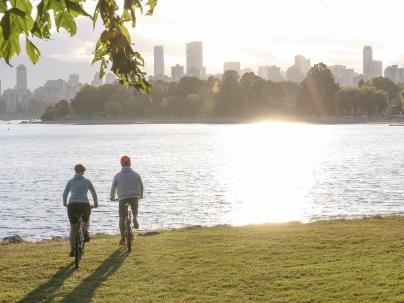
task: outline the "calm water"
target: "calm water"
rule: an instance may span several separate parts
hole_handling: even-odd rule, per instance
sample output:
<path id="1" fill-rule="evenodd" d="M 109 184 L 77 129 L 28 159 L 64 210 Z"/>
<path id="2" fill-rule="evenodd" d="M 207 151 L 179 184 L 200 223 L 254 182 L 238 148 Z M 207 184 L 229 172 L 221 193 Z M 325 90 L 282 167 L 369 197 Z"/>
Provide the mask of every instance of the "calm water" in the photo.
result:
<path id="1" fill-rule="evenodd" d="M 124 154 L 132 155 L 134 167 L 142 176 L 145 184 L 145 199 L 141 201 L 139 221 L 143 230 L 180 227 L 190 225 L 212 225 L 226 223 L 237 225 L 266 222 L 307 221 L 323 218 L 352 217 L 379 214 L 404 214 L 404 127 L 390 127 L 386 125 L 331 125 L 265 124 L 241 125 L 114 125 L 92 126 L 58 125 L 22 125 L 0 121 L 0 237 L 17 234 L 30 239 L 48 238 L 52 236 L 67 235 L 68 225 L 66 210 L 62 205 L 62 192 L 75 164 L 80 162 L 88 166 L 86 175 L 95 184 L 101 204 L 92 214 L 92 232 L 117 233 L 117 204 L 108 200 L 111 181 L 115 173 L 119 171 L 119 157 Z"/>

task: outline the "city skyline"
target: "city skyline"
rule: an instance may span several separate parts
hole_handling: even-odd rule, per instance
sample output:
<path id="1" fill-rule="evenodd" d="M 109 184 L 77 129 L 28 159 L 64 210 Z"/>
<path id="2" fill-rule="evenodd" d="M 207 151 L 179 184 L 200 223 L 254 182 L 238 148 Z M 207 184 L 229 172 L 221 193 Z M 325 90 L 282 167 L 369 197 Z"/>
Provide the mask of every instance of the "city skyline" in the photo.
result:
<path id="1" fill-rule="evenodd" d="M 394 21 L 402 19 L 400 13 L 404 7 L 404 3 L 393 0 L 384 1 L 380 6 L 378 1 L 370 3 L 366 1 L 360 0 L 354 2 L 345 0 L 335 2 L 327 0 L 285 1 L 269 1 L 250 0 L 247 7 L 243 2 L 224 0 L 220 2 L 209 0 L 203 2 L 191 0 L 187 1 L 173 0 L 159 3 L 152 18 L 139 17 L 138 27 L 131 33 L 135 41 L 137 50 L 143 54 L 146 62 L 145 70 L 149 75 L 153 75 L 153 45 L 164 45 L 166 74 L 176 64 L 186 66 L 184 44 L 190 41 L 204 41 L 204 63 L 207 73 L 212 74 L 221 72 L 224 61 L 240 61 L 243 67 L 247 67 L 257 70 L 258 66 L 275 65 L 285 70 L 293 64 L 294 56 L 299 53 L 311 59 L 312 63 L 323 62 L 328 65 L 344 65 L 362 74 L 362 45 L 372 45 L 374 49 L 374 57 L 383 62 L 385 66 L 397 64 L 402 67 L 404 60 L 404 42 L 399 39 L 399 27 L 395 26 Z M 93 33 L 91 21 L 81 17 L 78 21 L 79 29 L 76 37 L 72 39 L 62 30 L 60 34 L 55 33 L 51 40 L 38 44 L 43 57 L 35 69 L 40 69 L 48 59 L 55 59 L 82 64 L 77 71 L 84 82 L 90 82 L 98 66 L 89 66 L 100 26 Z M 23 62 L 30 71 L 34 68 L 20 57 L 13 61 L 14 67 Z M 0 75 L 9 68 L 1 61 L 0 66 Z M 67 71 L 64 75 L 52 77 L 54 79 L 68 77 Z M 11 88 L 3 78 L 3 88 Z M 30 89 L 42 85 L 46 81 L 42 80 Z M 254 13 L 248 13 L 249 8 L 254 9 Z M 209 21 L 203 20 L 205 16 L 209 16 Z M 91 69 L 91 75 L 86 71 Z"/>

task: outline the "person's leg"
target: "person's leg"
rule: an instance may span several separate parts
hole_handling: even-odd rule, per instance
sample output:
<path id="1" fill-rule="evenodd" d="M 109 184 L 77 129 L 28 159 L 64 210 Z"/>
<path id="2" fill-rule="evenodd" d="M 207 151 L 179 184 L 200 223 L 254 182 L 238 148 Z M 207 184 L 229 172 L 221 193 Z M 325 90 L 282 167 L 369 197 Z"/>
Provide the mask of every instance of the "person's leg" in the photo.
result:
<path id="1" fill-rule="evenodd" d="M 133 216 L 133 220 L 134 228 L 137 229 L 139 228 L 139 224 L 137 220 L 138 214 L 138 199 L 135 199 L 131 205 L 132 212 Z"/>
<path id="2" fill-rule="evenodd" d="M 89 204 L 85 204 L 82 206 L 83 222 L 83 233 L 85 243 L 90 241 L 89 231 L 88 233 L 90 222 L 91 208 Z"/>
<path id="3" fill-rule="evenodd" d="M 124 240 L 125 224 L 125 217 L 120 217 L 119 220 L 119 226 L 121 238 L 121 241 L 119 242 L 123 242 Z"/>

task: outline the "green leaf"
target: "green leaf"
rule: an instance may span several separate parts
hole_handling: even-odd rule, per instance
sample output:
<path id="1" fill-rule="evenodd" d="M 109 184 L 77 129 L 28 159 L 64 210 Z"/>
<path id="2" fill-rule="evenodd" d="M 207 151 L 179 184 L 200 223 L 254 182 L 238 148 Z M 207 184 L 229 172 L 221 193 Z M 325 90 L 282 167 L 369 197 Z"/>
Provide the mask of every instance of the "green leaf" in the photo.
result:
<path id="1" fill-rule="evenodd" d="M 146 15 L 150 16 L 152 15 L 157 4 L 157 0 L 148 0 L 147 4 L 149 8 L 149 9 Z"/>
<path id="2" fill-rule="evenodd" d="M 71 36 L 75 35 L 77 30 L 77 27 L 75 21 L 73 17 L 70 13 L 66 11 L 58 12 L 55 16 L 55 21 L 58 32 L 61 27 L 67 30 Z"/>
<path id="3" fill-rule="evenodd" d="M 0 13 L 5 13 L 7 10 L 7 5 L 6 0 L 0 0 Z"/>
<path id="4" fill-rule="evenodd" d="M 24 12 L 28 15 L 30 15 L 32 11 L 32 6 L 31 1 L 27 0 L 13 0 L 11 1 L 12 7 L 13 7 L 18 9 Z"/>
<path id="5" fill-rule="evenodd" d="M 86 12 L 83 8 L 82 4 L 72 0 L 65 0 L 66 2 L 67 11 L 68 9 L 74 17 L 82 16 L 86 16 L 92 18 L 91 15 Z"/>
<path id="6" fill-rule="evenodd" d="M 37 63 L 40 57 L 40 52 L 38 48 L 26 37 L 26 50 L 27 54 L 29 57 L 32 63 L 35 64 Z"/>
<path id="7" fill-rule="evenodd" d="M 62 11 L 66 10 L 66 4 L 64 0 L 47 0 L 48 6 L 47 4 L 47 9 L 50 9 L 54 10 L 55 14 L 58 12 L 62 12 Z"/>
<path id="8" fill-rule="evenodd" d="M 18 55 L 21 52 L 19 40 L 19 35 L 18 35 L 14 33 L 10 35 L 8 40 L 3 40 L 3 42 L 1 46 L 0 47 L 0 54 L 2 54 L 7 64 L 10 65 L 10 60 L 14 55 Z"/>
<path id="9" fill-rule="evenodd" d="M 10 25 L 10 18 L 9 11 L 6 11 L 6 12 L 3 16 L 0 22 L 0 26 L 1 26 L 4 39 L 4 40 L 8 40 L 9 39 L 11 26 Z"/>
<path id="10" fill-rule="evenodd" d="M 120 24 L 120 25 L 117 26 L 119 27 L 120 31 L 124 37 L 125 37 L 129 44 L 130 42 L 131 44 L 131 37 L 126 27 L 125 26 Z"/>

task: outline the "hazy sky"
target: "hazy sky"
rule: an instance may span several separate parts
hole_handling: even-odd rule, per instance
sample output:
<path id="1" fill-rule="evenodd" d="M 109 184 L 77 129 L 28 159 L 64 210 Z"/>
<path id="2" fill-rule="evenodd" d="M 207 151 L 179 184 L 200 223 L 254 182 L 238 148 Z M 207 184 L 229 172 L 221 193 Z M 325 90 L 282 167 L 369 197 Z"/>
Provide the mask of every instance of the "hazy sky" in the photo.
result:
<path id="1" fill-rule="evenodd" d="M 240 61 L 243 68 L 249 67 L 255 69 L 260 65 L 278 65 L 284 69 L 293 64 L 294 55 L 301 54 L 311 59 L 312 63 L 323 62 L 329 65 L 342 64 L 352 67 L 358 72 L 362 72 L 362 49 L 365 44 L 372 45 L 375 59 L 383 61 L 384 67 L 391 64 L 404 64 L 404 40 L 401 33 L 404 4 L 402 0 L 264 0 L 160 0 L 153 17 L 141 17 L 133 34 L 137 49 L 143 53 L 146 60 L 146 71 L 151 75 L 153 70 L 153 45 L 165 45 L 166 73 L 170 74 L 170 66 L 177 64 L 185 65 L 185 42 L 199 40 L 204 42 L 204 61 L 208 73 L 222 72 L 223 61 Z M 65 34 L 55 35 L 54 40 L 40 44 L 44 58 L 54 58 L 66 61 L 90 63 L 97 35 L 93 33 L 90 20 L 81 19 L 77 37 L 71 39 Z M 86 63 L 83 68 L 89 69 Z M 95 2 L 90 1 L 90 7 Z"/>

